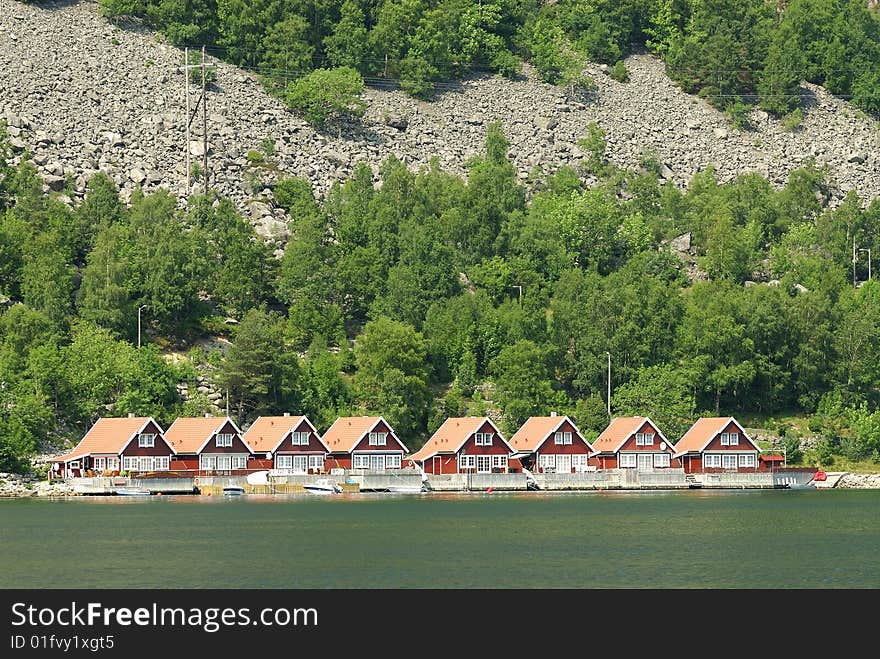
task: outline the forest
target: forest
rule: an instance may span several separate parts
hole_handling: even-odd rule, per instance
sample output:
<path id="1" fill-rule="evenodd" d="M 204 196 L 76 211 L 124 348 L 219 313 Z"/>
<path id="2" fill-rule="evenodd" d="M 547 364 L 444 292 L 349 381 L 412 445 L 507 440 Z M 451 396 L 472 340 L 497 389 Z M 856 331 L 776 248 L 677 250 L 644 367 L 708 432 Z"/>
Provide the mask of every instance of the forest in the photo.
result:
<path id="1" fill-rule="evenodd" d="M 445 83 L 475 72 L 490 72 L 511 77 L 519 75 L 524 61 L 532 64 L 545 82 L 568 85 L 590 85 L 582 73 L 585 61 L 608 64 L 617 79 L 626 79 L 625 56 L 644 49 L 662 58 L 668 73 L 686 92 L 698 94 L 729 115 L 736 125 L 745 127 L 749 108 L 756 105 L 778 117 L 798 114 L 802 80 L 818 84 L 874 116 L 880 114 L 880 9 L 869 9 L 867 0 L 559 0 L 152 0 L 99 0 L 103 13 L 113 21 L 137 17 L 177 46 L 206 46 L 208 54 L 261 74 L 268 88 L 307 115 L 302 99 L 322 81 L 339 75 L 345 88 L 353 75 L 361 82 L 395 84 L 416 97 L 428 98 Z"/>
<path id="2" fill-rule="evenodd" d="M 13 168 L 6 139 L 0 134 L 0 470 L 24 470 L 32 454 L 77 441 L 99 416 L 151 415 L 166 426 L 177 416 L 216 411 L 195 385 L 198 374 L 206 374 L 228 395 L 230 414 L 245 428 L 259 414 L 307 414 L 322 433 L 339 414 L 382 414 L 413 451 L 449 416 L 492 413 L 509 434 L 531 415 L 570 414 L 590 440 L 607 424 L 608 361 L 610 357 L 613 415 L 649 415 L 674 442 L 699 415 L 795 412 L 809 417 L 822 459 L 880 460 L 880 283 L 868 278 L 868 250 L 880 255 L 880 200 L 863 200 L 851 192 L 840 204 L 830 204 L 826 173 L 812 164 L 794 171 L 780 189 L 755 172 L 720 184 L 711 168 L 695 175 L 685 191 L 660 182 L 658 160 L 645 153 L 641 167 L 625 171 L 608 162 L 603 130 L 591 123 L 581 144 L 587 154 L 579 166 L 519 179 L 507 155 L 509 146 L 500 124 L 494 123 L 463 179 L 432 166 L 414 172 L 392 157 L 382 164 L 379 183 L 364 164 L 320 201 L 307 181 L 288 177 L 275 184 L 274 197 L 290 216 L 291 237 L 279 259 L 226 198 L 193 195 L 183 207 L 168 192 L 136 193 L 124 204 L 112 179 L 96 173 L 82 201 L 67 203 L 44 187 L 27 155 Z M 204 348 L 200 338 L 226 337 L 229 350 Z M 797 436 L 788 432 L 790 461 L 797 459 Z M 690 249 L 672 246 L 686 233 Z M 178 384 L 189 383 L 190 397 L 181 397 Z M 586 188 L 587 173 L 600 181 Z"/>

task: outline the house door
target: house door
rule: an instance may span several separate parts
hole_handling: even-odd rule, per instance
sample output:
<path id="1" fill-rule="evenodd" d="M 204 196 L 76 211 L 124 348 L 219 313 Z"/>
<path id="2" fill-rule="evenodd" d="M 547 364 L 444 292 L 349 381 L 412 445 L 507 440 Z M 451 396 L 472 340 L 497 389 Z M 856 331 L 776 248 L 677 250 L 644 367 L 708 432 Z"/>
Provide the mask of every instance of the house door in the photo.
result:
<path id="1" fill-rule="evenodd" d="M 638 470 L 651 470 L 653 467 L 653 453 L 640 453 L 637 458 L 638 464 Z"/>
<path id="2" fill-rule="evenodd" d="M 227 455 L 217 455 L 217 470 L 231 470 L 231 456 Z"/>
<path id="3" fill-rule="evenodd" d="M 308 456 L 301 456 L 297 455 L 293 457 L 293 472 L 296 474 L 303 474 L 307 473 L 308 461 Z"/>
<path id="4" fill-rule="evenodd" d="M 477 458 L 476 465 L 477 473 L 491 473 L 491 465 L 492 455 L 479 455 L 475 458 Z"/>
<path id="5" fill-rule="evenodd" d="M 556 473 L 562 473 L 566 474 L 571 473 L 571 455 L 565 454 L 556 454 Z"/>
<path id="6" fill-rule="evenodd" d="M 385 457 L 384 453 L 379 455 L 370 455 L 370 468 L 373 470 L 383 471 L 385 467 Z"/>

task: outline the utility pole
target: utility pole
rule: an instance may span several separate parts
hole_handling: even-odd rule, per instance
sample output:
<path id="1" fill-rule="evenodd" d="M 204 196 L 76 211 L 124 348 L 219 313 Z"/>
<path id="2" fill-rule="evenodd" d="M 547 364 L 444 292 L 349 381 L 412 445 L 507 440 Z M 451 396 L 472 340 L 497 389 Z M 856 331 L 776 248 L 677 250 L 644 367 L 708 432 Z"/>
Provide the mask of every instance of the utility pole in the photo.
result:
<path id="1" fill-rule="evenodd" d="M 610 351 L 606 351 L 608 362 L 607 394 L 607 410 L 609 418 L 609 423 L 611 420 L 611 356 Z"/>
<path id="2" fill-rule="evenodd" d="M 521 307 L 522 301 L 521 303 L 522 293 L 522 286 L 520 285 L 513 285 L 512 288 L 518 289 L 518 301 Z"/>
<path id="3" fill-rule="evenodd" d="M 202 107 L 202 129 L 204 180 L 204 190 L 206 195 L 208 190 L 207 153 L 207 121 L 206 98 L 206 67 L 215 67 L 213 63 L 209 64 L 205 62 L 205 45 L 201 51 L 201 63 L 189 65 L 188 47 L 185 48 L 185 59 L 183 69 L 185 76 L 185 83 L 186 97 L 185 101 L 186 111 L 186 121 L 185 132 L 186 146 L 185 150 L 186 156 L 186 170 L 187 196 L 191 190 L 190 128 L 201 103 Z M 190 69 L 200 68 L 202 73 L 202 84 L 201 95 L 195 107 L 192 111 L 190 105 L 189 81 Z"/>
<path id="4" fill-rule="evenodd" d="M 857 251 L 862 252 L 866 252 L 868 256 L 868 262 L 867 279 L 870 280 L 871 278 L 871 248 L 862 248 Z"/>
<path id="5" fill-rule="evenodd" d="M 853 286 L 856 287 L 856 265 L 857 257 L 855 235 L 853 235 L 852 261 L 852 266 Z"/>
<path id="6" fill-rule="evenodd" d="M 141 346 L 141 313 L 143 309 L 147 307 L 147 305 L 141 305 L 138 309 L 138 338 L 137 347 L 140 348 Z"/>

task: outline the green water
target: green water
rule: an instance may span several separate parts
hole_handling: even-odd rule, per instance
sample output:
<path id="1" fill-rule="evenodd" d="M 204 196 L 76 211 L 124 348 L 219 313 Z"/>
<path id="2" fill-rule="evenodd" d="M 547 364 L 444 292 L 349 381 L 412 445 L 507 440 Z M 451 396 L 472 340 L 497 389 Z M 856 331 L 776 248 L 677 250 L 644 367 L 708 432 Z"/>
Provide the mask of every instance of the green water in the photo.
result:
<path id="1" fill-rule="evenodd" d="M 830 490 L 698 491 L 636 492 L 387 495 L 196 497 L 80 497 L 60 500 L 0 499 L 0 588 L 209 588 L 880 588 L 880 490 Z"/>

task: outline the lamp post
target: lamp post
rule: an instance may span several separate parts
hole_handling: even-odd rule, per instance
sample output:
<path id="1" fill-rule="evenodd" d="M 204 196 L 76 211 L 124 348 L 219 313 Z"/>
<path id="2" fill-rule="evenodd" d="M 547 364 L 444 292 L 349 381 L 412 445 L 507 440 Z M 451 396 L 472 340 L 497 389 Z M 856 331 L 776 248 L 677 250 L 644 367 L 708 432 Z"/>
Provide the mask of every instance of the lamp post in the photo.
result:
<path id="1" fill-rule="evenodd" d="M 857 251 L 862 252 L 866 252 L 868 257 L 868 280 L 872 279 L 871 278 L 871 248 L 861 248 Z"/>
<path id="2" fill-rule="evenodd" d="M 147 305 L 142 305 L 138 307 L 138 336 L 137 347 L 140 348 L 141 346 L 141 311 L 147 307 Z"/>
<path id="3" fill-rule="evenodd" d="M 611 418 L 611 356 L 610 351 L 606 351 L 608 367 L 607 390 L 607 410 L 610 422 Z"/>
<path id="4" fill-rule="evenodd" d="M 522 288 L 524 288 L 520 285 L 513 285 L 512 288 L 518 289 L 518 299 L 520 306 L 521 304 L 522 292 Z"/>

